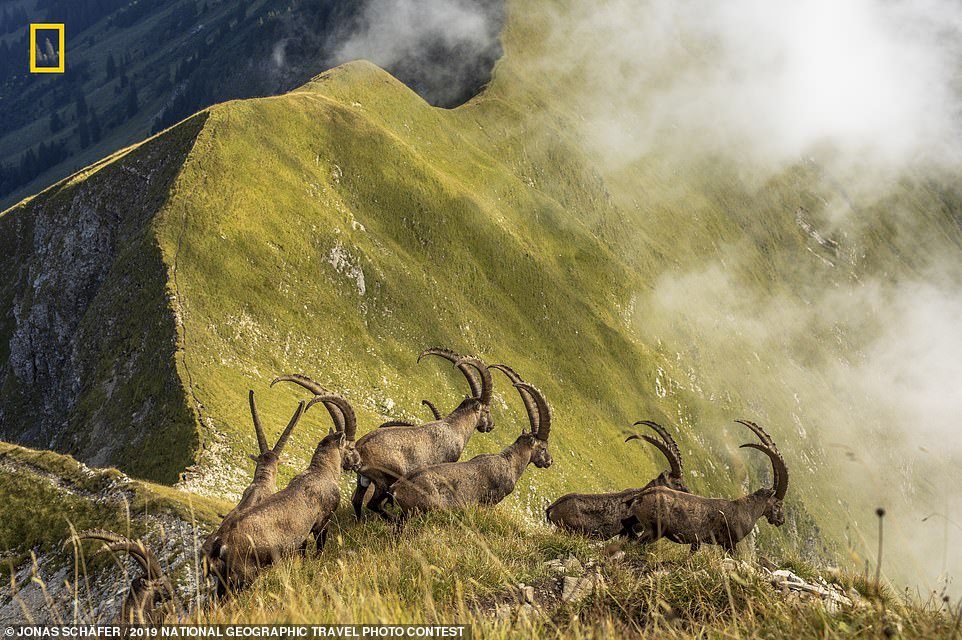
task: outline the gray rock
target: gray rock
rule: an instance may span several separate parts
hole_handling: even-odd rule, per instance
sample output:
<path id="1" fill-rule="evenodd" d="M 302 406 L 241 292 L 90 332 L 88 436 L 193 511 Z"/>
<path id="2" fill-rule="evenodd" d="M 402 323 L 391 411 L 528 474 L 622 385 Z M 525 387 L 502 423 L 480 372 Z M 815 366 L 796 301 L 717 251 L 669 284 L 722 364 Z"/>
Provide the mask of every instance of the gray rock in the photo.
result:
<path id="1" fill-rule="evenodd" d="M 524 602 L 528 604 L 535 605 L 535 591 L 534 587 L 530 586 L 524 586 L 522 590 L 522 597 Z"/>
<path id="2" fill-rule="evenodd" d="M 568 603 L 581 601 L 604 585 L 604 580 L 599 571 L 590 575 L 579 577 L 569 576 L 563 577 L 562 590 L 562 601 Z"/>

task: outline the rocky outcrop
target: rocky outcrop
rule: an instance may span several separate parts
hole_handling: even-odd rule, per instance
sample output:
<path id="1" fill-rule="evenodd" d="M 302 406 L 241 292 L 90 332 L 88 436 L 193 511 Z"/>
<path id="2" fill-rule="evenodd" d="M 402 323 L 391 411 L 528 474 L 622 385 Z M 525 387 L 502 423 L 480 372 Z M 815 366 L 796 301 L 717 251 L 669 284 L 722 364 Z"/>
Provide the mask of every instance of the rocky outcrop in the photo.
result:
<path id="1" fill-rule="evenodd" d="M 5 580 L 0 589 L 0 624 L 52 624 L 105 622 L 116 617 L 132 579 L 141 572 L 132 559 L 121 554 L 114 558 L 102 554 L 103 544 L 91 540 L 78 545 L 68 542 L 72 531 L 100 528 L 141 540 L 158 558 L 173 583 L 178 598 L 185 602 L 198 595 L 198 568 L 194 553 L 227 504 L 134 480 L 113 469 L 94 469 L 59 454 L 28 449 L 0 442 L 0 489 L 6 497 L 0 531 L 0 560 L 5 568 Z"/>
<path id="2" fill-rule="evenodd" d="M 3 283 L 0 298 L 0 341 L 7 352 L 6 364 L 0 371 L 0 439 L 69 453 L 98 466 L 115 465 L 135 475 L 172 483 L 191 459 L 196 443 L 194 419 L 187 405 L 173 359 L 177 348 L 177 330 L 167 297 L 167 271 L 151 226 L 206 117 L 202 113 L 162 136 L 87 170 L 83 179 L 70 178 L 5 212 L 0 219 L 1 270 L 14 276 Z M 162 441 L 166 446 L 157 448 L 163 460 L 141 455 Z"/>

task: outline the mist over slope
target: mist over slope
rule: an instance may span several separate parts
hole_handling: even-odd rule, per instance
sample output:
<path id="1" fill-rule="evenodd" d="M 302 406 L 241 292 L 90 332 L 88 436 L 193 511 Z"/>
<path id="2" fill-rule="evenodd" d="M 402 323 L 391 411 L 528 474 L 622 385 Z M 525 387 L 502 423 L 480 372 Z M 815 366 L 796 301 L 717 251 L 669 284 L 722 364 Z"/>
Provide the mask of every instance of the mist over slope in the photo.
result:
<path id="1" fill-rule="evenodd" d="M 645 341 L 675 360 L 672 377 L 710 397 L 742 396 L 753 409 L 783 404 L 778 422 L 798 435 L 805 461 L 836 482 L 818 501 L 845 504 L 846 516 L 833 523 L 857 542 L 873 522 L 871 504 L 886 504 L 901 553 L 894 574 L 914 585 L 923 572 L 927 583 L 962 570 L 955 542 L 962 533 L 959 487 L 962 444 L 958 436 L 962 343 L 956 330 L 962 310 L 962 215 L 959 204 L 960 77 L 962 9 L 954 2 L 761 3 L 748 0 L 717 4 L 697 2 L 615 2 L 589 7 L 569 2 L 546 3 L 540 12 L 513 12 L 506 39 L 506 61 L 523 81 L 513 86 L 544 107 L 530 112 L 535 119 L 570 115 L 579 125 L 571 130 L 605 179 L 614 201 L 638 232 L 628 255 L 653 276 L 637 296 L 636 328 Z M 801 232 L 804 245 L 788 240 Z"/>
<path id="2" fill-rule="evenodd" d="M 694 22 L 696 3 L 608 3 L 587 16 L 579 3 L 545 2 L 534 7 L 512 3 L 502 41 L 506 52 L 484 94 L 453 111 L 434 109 L 382 70 L 362 61 L 337 68 L 284 96 L 222 104 L 4 213 L 0 228 L 9 264 L 25 265 L 4 292 L 0 343 L 20 354 L 0 374 L 3 438 L 42 444 L 169 483 L 188 467 L 180 486 L 203 494 L 230 495 L 244 485 L 253 441 L 244 395 L 253 387 L 271 424 L 283 425 L 297 394 L 266 387 L 276 372 L 302 370 L 349 397 L 358 409 L 362 433 L 384 418 L 414 417 L 423 396 L 449 409 L 463 393 L 463 381 L 436 363 L 414 364 L 419 350 L 436 343 L 512 365 L 546 392 L 557 414 L 551 444 L 556 466 L 527 474 L 506 505 L 536 523 L 547 500 L 565 491 L 628 487 L 646 482 L 662 468 L 656 452 L 620 444 L 631 423 L 643 417 L 666 422 L 680 443 L 695 491 L 734 497 L 771 477 L 764 460 L 734 448 L 749 437 L 733 418 L 754 418 L 771 430 L 793 473 L 785 528 L 760 527 L 758 545 L 768 553 L 783 548 L 810 558 L 861 564 L 872 539 L 874 506 L 887 505 L 901 563 L 927 569 L 926 583 L 959 563 L 956 548 L 920 518 L 933 511 L 957 522 L 960 457 L 952 421 L 958 414 L 957 374 L 961 198 L 945 155 L 917 163 L 909 150 L 931 147 L 914 133 L 885 153 L 815 126 L 782 145 L 773 136 L 796 117 L 747 100 L 759 90 L 700 82 L 707 55 L 730 54 L 739 29 L 704 32 L 735 19 Z M 52 250 L 108 212 L 123 221 L 130 202 L 151 202 L 137 230 L 141 242 L 114 262 L 118 275 L 148 273 L 136 286 L 102 274 L 77 295 L 56 300 L 55 274 L 74 272 Z M 496 431 L 473 437 L 466 455 L 502 448 L 523 426 L 518 397 L 497 378 Z M 318 415 L 301 425 L 290 447 L 296 471 L 327 424 Z M 123 183 L 152 152 L 165 178 Z M 102 437 L 118 434 L 142 446 L 100 450 Z M 720 77 L 754 77 L 755 69 L 732 63 Z M 58 214 L 50 239 L 30 225 Z M 127 247 L 115 223 L 104 225 L 110 244 Z M 117 326 L 154 327 L 150 342 Z M 61 343 L 87 355 L 61 362 Z M 668 24 L 674 37 L 639 38 Z M 131 344 L 161 344 L 143 358 Z M 41 369 L 55 372 L 47 380 L 28 377 Z M 909 540 L 926 540 L 917 558 Z M 754 109 L 722 109 L 727 101 Z M 71 322 L 32 322 L 48 316 Z"/>

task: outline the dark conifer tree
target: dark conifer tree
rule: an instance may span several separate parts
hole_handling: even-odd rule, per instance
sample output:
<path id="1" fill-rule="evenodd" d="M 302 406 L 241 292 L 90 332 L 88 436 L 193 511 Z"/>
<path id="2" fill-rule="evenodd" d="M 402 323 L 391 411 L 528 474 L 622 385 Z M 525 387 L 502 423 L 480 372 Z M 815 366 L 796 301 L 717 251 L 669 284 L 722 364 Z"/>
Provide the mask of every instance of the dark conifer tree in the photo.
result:
<path id="1" fill-rule="evenodd" d="M 91 112 L 89 128 L 90 132 L 91 141 L 95 143 L 101 139 L 102 131 L 98 116 L 95 108 L 91 108 Z"/>
<path id="2" fill-rule="evenodd" d="M 88 124 L 86 118 L 81 118 L 77 127 L 77 133 L 79 140 L 79 144 L 81 149 L 88 147 L 90 143 L 90 133 Z"/>
<path id="3" fill-rule="evenodd" d="M 86 100 L 82 91 L 78 91 L 75 98 L 75 114 L 77 119 L 80 120 L 84 119 L 87 115 L 88 111 Z"/>
<path id="4" fill-rule="evenodd" d="M 131 80 L 126 99 L 126 110 L 127 118 L 132 118 L 137 113 L 139 106 L 139 100 L 137 88 L 135 83 Z"/>

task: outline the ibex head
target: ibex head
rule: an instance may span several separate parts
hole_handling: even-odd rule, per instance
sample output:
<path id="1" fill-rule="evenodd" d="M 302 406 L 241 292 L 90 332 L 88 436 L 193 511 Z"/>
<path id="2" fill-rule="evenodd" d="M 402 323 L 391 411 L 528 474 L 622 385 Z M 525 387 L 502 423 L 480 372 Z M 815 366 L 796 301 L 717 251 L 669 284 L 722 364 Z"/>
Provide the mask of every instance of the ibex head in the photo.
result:
<path id="1" fill-rule="evenodd" d="M 351 442 L 346 445 L 342 454 L 342 468 L 346 471 L 356 471 L 360 469 L 362 461 L 360 455 L 353 446 L 353 442 Z"/>
<path id="2" fill-rule="evenodd" d="M 783 500 L 774 498 L 773 496 L 769 507 L 764 514 L 769 523 L 775 526 L 780 526 L 784 524 L 785 519 L 783 509 Z"/>
<path id="3" fill-rule="evenodd" d="M 531 461 L 537 468 L 549 468 L 553 463 L 553 459 L 547 447 L 547 443 L 536 436 L 532 434 L 526 434 L 526 437 L 530 438 L 532 449 Z"/>
<path id="4" fill-rule="evenodd" d="M 490 413 L 490 405 L 492 393 L 492 378 L 487 366 L 482 360 L 474 357 L 462 357 L 455 364 L 466 376 L 472 389 L 472 397 L 478 401 L 479 416 L 476 429 L 480 432 L 487 433 L 494 429 L 494 421 Z M 480 376 L 480 383 L 474 375 L 468 375 L 469 367 L 475 369 Z"/>
<path id="5" fill-rule="evenodd" d="M 474 408 L 478 411 L 477 430 L 484 433 L 492 431 L 495 425 L 490 413 L 490 405 L 492 393 L 492 378 L 487 366 L 482 360 L 474 357 L 464 357 L 448 349 L 439 347 L 433 347 L 423 351 L 418 358 L 418 363 L 425 355 L 435 355 L 446 359 L 453 363 L 464 375 L 470 387 L 471 393 L 469 400 L 475 400 Z"/>
<path id="6" fill-rule="evenodd" d="M 536 387 L 524 382 L 517 382 L 513 385 L 518 389 L 526 407 L 532 407 L 534 411 L 528 410 L 530 430 L 522 433 L 521 438 L 526 440 L 531 449 L 531 463 L 540 468 L 549 468 L 553 463 L 553 459 L 547 447 L 547 442 L 550 431 L 552 415 L 550 408 L 541 392 Z"/>
<path id="7" fill-rule="evenodd" d="M 332 393 L 328 393 L 321 395 L 317 395 L 307 404 L 305 411 L 315 404 L 322 403 L 328 411 L 332 419 L 334 426 L 318 445 L 314 456 L 321 454 L 333 448 L 340 449 L 341 466 L 344 471 L 355 471 L 360 468 L 361 462 L 360 454 L 356 451 L 354 444 L 356 429 L 356 415 L 350 403 L 342 396 Z"/>
<path id="8" fill-rule="evenodd" d="M 767 494 L 764 516 L 773 526 L 781 526 L 785 520 L 783 509 L 783 503 L 788 488 L 789 474 L 786 464 L 770 435 L 763 429 L 755 423 L 745 420 L 737 420 L 735 421 L 746 426 L 756 434 L 762 442 L 758 443 L 747 443 L 740 446 L 744 448 L 753 448 L 763 452 L 770 458 L 773 466 L 773 487 L 760 490 L 756 493 L 763 493 Z"/>

